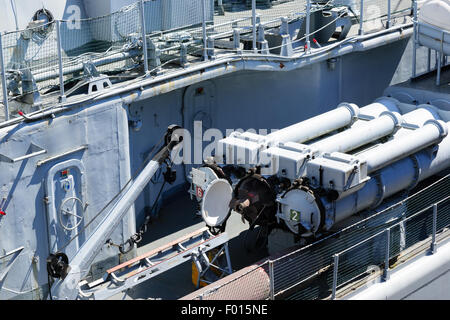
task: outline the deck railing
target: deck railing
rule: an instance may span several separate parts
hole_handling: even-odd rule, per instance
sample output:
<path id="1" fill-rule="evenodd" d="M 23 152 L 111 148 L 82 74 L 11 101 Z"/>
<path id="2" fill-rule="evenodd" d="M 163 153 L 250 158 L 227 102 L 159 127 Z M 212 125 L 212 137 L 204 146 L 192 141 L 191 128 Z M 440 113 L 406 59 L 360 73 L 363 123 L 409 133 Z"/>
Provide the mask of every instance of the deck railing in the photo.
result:
<path id="1" fill-rule="evenodd" d="M 299 0 L 243 0 L 239 3 L 229 0 L 141 0 L 109 15 L 89 19 L 50 21 L 44 24 L 35 23 L 29 29 L 0 33 L 1 103 L 0 122 L 38 110 L 45 104 L 65 103 L 67 97 L 77 92 L 79 81 L 104 72 L 116 81 L 150 75 L 157 76 L 166 71 L 165 66 L 176 64 L 181 68 L 189 68 L 189 62 L 198 62 L 216 59 L 218 55 L 228 54 L 279 55 L 288 58 L 300 53 L 307 54 L 314 50 L 319 50 L 322 45 L 315 40 L 316 34 L 345 16 L 354 24 L 359 23 L 359 34 L 369 33 L 373 31 L 391 27 L 393 16 L 407 16 L 411 14 L 411 2 L 403 0 L 331 0 L 327 1 Z M 314 27 L 319 16 L 312 16 L 317 12 L 330 10 L 337 6 L 345 9 L 326 21 L 325 25 Z M 274 33 L 282 37 L 277 40 L 268 42 L 266 38 Z M 123 71 L 130 71 L 126 77 Z"/>

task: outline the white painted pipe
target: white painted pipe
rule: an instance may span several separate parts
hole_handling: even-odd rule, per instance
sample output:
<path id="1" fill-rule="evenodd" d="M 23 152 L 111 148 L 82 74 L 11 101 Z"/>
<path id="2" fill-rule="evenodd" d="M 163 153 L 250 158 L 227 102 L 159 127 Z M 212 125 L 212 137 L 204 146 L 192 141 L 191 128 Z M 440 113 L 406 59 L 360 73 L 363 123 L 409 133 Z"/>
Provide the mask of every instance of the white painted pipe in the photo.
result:
<path id="1" fill-rule="evenodd" d="M 409 189 L 421 181 L 450 167 L 450 136 L 447 135 L 439 144 L 435 150 L 424 149 L 419 152 L 415 153 L 413 157 L 407 157 L 395 162 L 380 170 L 378 177 L 373 176 L 362 189 L 342 199 L 335 202 L 335 223 L 343 220 L 360 211 L 364 210 L 401 191 Z M 426 124 L 426 127 L 431 128 L 436 126 Z M 322 202 L 327 202 L 324 198 Z M 450 125 L 448 121 L 446 126 Z M 400 140 L 408 140 L 406 139 L 397 139 Z M 379 193 L 382 189 L 382 194 Z M 379 185 L 381 182 L 381 189 Z"/>
<path id="2" fill-rule="evenodd" d="M 78 294 L 77 285 L 81 279 L 86 275 L 92 262 L 105 243 L 108 238 L 122 220 L 123 217 L 153 176 L 157 171 L 161 165 L 158 161 L 152 160 L 146 166 L 126 191 L 124 195 L 117 201 L 92 233 L 88 240 L 87 240 L 76 254 L 70 264 L 71 268 L 65 279 L 59 279 L 52 285 L 52 295 L 53 299 L 68 300 L 75 300 Z"/>
<path id="3" fill-rule="evenodd" d="M 428 120 L 423 127 L 415 130 L 409 134 L 392 140 L 377 147 L 364 152 L 359 155 L 361 158 L 366 160 L 369 174 L 382 168 L 402 158 L 406 157 L 442 140 L 448 133 L 447 124 L 440 120 Z"/>
<path id="4" fill-rule="evenodd" d="M 92 64 L 97 67 L 121 61 L 135 57 L 140 55 L 142 53 L 138 50 L 133 49 L 125 52 L 120 52 L 113 54 L 109 56 L 105 55 L 104 57 L 92 60 Z M 33 72 L 35 81 L 38 82 L 44 81 L 56 78 L 59 76 L 58 68 L 50 67 Z M 62 74 L 66 75 L 77 72 L 82 71 L 84 67 L 84 63 L 81 62 L 74 65 L 65 67 L 62 70 Z"/>

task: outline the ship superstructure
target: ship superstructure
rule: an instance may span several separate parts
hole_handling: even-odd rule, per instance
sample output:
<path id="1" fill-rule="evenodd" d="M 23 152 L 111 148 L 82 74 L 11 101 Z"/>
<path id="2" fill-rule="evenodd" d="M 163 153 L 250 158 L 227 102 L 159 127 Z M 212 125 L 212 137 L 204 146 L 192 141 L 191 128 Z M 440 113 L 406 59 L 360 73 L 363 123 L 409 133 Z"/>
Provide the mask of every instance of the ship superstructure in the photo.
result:
<path id="1" fill-rule="evenodd" d="M 225 136 L 239 128 L 278 129 L 322 114 L 330 117 L 301 130 L 300 134 L 309 135 L 321 125 L 331 126 L 311 139 L 343 129 L 356 130 L 361 123 L 375 123 L 376 133 L 350 145 L 355 148 L 393 134 L 427 131 L 425 140 L 405 151 L 409 156 L 446 140 L 447 96 L 423 100 L 421 94 L 387 88 L 384 113 L 368 114 L 359 111 L 382 95 L 386 87 L 408 79 L 412 73 L 432 72 L 432 53 L 441 54 L 436 65 L 439 82 L 445 81 L 447 31 L 440 41 L 429 44 L 423 35 L 432 32 L 415 20 L 421 3 L 397 1 L 222 1 L 203 0 L 105 1 L 69 1 L 45 1 L 37 6 L 32 0 L 23 12 L 12 2 L 3 3 L 12 14 L 2 20 L 1 48 L 2 90 L 0 114 L 0 250 L 0 298 L 51 299 L 107 297 L 130 288 L 117 279 L 116 266 L 130 269 L 126 276 L 133 277 L 137 269 L 152 271 L 153 255 L 142 256 L 134 233 L 151 220 L 157 225 L 159 208 L 178 198 L 192 180 L 191 171 L 204 163 L 203 150 L 213 141 L 207 130 L 214 127 Z M 310 165 L 325 159 L 335 174 L 343 174 L 345 182 L 334 184 L 330 205 L 338 199 L 357 196 L 365 184 L 384 185 L 369 176 L 400 157 L 393 157 L 374 165 L 355 157 L 323 156 L 327 149 L 318 147 L 310 152 L 302 146 L 290 146 L 268 145 L 269 157 L 279 155 L 287 161 L 320 154 Z M 182 162 L 175 175 L 169 162 L 167 171 L 155 170 L 143 178 L 147 183 L 133 191 L 145 165 L 165 144 L 160 139 L 174 122 L 192 135 L 184 138 Z M 319 229 L 329 230 L 339 219 L 331 211 L 322 216 L 318 206 L 307 222 L 297 211 L 299 221 L 291 219 L 297 210 L 293 207 L 275 216 L 280 222 L 292 220 L 291 230 L 295 234 L 318 233 Z M 186 240 L 213 241 L 218 248 L 229 240 L 224 233 L 221 237 L 222 221 L 205 219 L 209 229 L 177 243 L 177 250 L 200 258 L 204 252 L 183 247 Z M 412 180 L 385 194 L 376 193 L 369 206 L 381 204 L 385 198 L 445 169 L 440 164 L 428 171 L 416 168 L 413 159 Z M 210 170 L 205 170 L 215 188 L 228 191 L 233 183 L 210 162 Z M 90 291 L 112 279 L 116 280 L 114 292 L 96 295 Z M 358 160 L 360 174 L 347 176 L 336 162 L 352 165 Z M 313 191 L 324 184 L 319 172 L 317 184 L 305 192 L 304 200 L 324 197 Z M 202 196 L 208 192 L 207 183 L 192 191 L 192 196 Z M 107 231 L 102 226 L 111 218 L 117 227 Z M 210 267 L 208 259 L 199 258 L 197 268 Z M 216 207 L 219 218 L 226 217 L 230 211 Z M 89 264 L 78 264 L 82 253 L 89 256 Z M 261 136 L 251 135 L 240 140 L 256 142 Z M 223 276 L 230 273 L 232 263 L 228 260 Z M 429 122 L 422 121 L 423 112 L 432 114 Z M 303 176 L 296 168 L 291 182 Z M 352 103 L 332 111 L 343 100 Z M 120 206 L 120 214 L 113 218 L 114 206 Z M 412 122 L 402 120 L 417 111 Z M 232 134 L 228 139 L 239 142 L 240 136 Z M 438 109 L 422 108 L 428 102 Z M 236 198 L 236 207 L 245 203 Z M 361 204 L 354 213 L 367 207 Z M 283 242 L 282 247 L 297 243 Z"/>

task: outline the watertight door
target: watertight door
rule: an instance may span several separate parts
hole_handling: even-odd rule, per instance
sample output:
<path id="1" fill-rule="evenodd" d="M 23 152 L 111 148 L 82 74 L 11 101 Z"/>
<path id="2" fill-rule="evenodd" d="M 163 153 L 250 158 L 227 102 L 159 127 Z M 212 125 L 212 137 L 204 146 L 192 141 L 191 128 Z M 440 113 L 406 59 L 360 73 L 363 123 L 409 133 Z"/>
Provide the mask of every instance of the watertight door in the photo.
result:
<path id="1" fill-rule="evenodd" d="M 50 252 L 55 252 L 59 251 L 63 252 L 68 256 L 69 260 L 73 257 L 85 240 L 85 233 L 81 232 L 86 222 L 85 216 L 87 206 L 85 194 L 85 189 L 84 166 L 80 160 L 75 159 L 59 163 L 52 167 L 48 173 L 46 184 L 48 224 L 50 248 Z M 79 234 L 73 241 L 69 241 L 78 234 Z"/>

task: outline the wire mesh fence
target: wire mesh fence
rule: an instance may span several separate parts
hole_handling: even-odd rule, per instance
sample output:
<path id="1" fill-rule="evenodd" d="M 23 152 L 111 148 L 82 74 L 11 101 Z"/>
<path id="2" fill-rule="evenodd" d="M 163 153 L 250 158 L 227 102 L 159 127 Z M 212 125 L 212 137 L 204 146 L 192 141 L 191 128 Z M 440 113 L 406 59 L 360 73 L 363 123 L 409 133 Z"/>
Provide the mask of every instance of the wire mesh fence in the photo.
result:
<path id="1" fill-rule="evenodd" d="M 72 21 L 61 21 L 60 27 L 61 43 L 63 50 L 63 58 L 62 58 L 64 78 L 65 81 L 75 82 L 83 78 L 88 72 L 96 72 L 89 68 L 89 65 L 93 65 L 98 73 L 106 73 L 113 74 L 117 72 L 136 68 L 139 64 L 142 53 L 139 43 L 142 38 L 142 26 L 140 18 L 140 12 L 139 3 L 135 3 L 109 15 L 91 19 Z"/>
<path id="2" fill-rule="evenodd" d="M 27 113 L 40 108 L 49 100 L 76 93 L 80 91 L 81 81 L 98 74 L 104 73 L 111 77 L 118 73 L 133 72 L 130 78 L 150 73 L 157 74 L 168 64 L 184 67 L 190 62 L 214 59 L 217 54 L 241 54 L 246 52 L 254 54 L 279 54 L 289 57 L 304 51 L 310 36 L 326 43 L 340 25 L 335 24 L 342 18 L 355 19 L 368 22 L 360 28 L 368 32 L 376 27 L 387 27 L 382 22 L 388 16 L 400 13 L 410 14 L 411 1 L 401 0 L 364 0 L 361 20 L 360 0 L 333 0 L 325 1 L 310 0 L 141 0 L 127 6 L 116 12 L 100 17 L 85 19 L 57 21 L 53 19 L 32 21 L 27 29 L 2 34 L 3 68 L 6 76 L 1 85 L 7 89 L 6 96 L 10 102 L 9 113 L 16 116 L 19 109 Z M 349 9 L 337 12 L 331 10 L 337 6 Z M 3 120 L 10 116 L 5 114 Z"/>
<path id="3" fill-rule="evenodd" d="M 383 232 L 365 241 L 361 244 L 346 251 L 338 255 L 337 271 L 335 285 L 339 287 L 349 283 L 357 279 L 361 275 L 365 274 L 367 271 L 371 271 L 372 268 L 380 268 L 385 261 L 386 255 L 386 246 L 387 244 L 385 232 Z"/>
<path id="4" fill-rule="evenodd" d="M 445 201 L 438 204 L 437 207 L 438 212 L 436 224 L 437 231 L 439 231 L 449 226 L 450 224 L 450 199 Z"/>
<path id="5" fill-rule="evenodd" d="M 333 297 L 337 290 L 359 280 L 369 283 L 368 277 L 374 273 L 387 276 L 390 264 L 396 263 L 398 257 L 415 246 L 424 242 L 430 246 L 430 237 L 450 226 L 450 174 L 403 200 L 359 222 L 314 243 L 293 251 L 271 261 L 266 261 L 242 276 L 235 277 L 231 282 L 223 282 L 196 298 L 200 300 L 206 298 L 213 299 L 232 298 L 236 297 L 236 283 L 245 284 L 250 281 L 258 287 L 271 289 L 263 296 L 267 299 L 306 300 L 323 299 Z M 254 277 L 250 280 L 241 281 L 244 277 L 251 276 L 255 270 L 263 271 L 265 276 Z M 273 263 L 273 272 L 270 271 L 269 264 Z"/>

